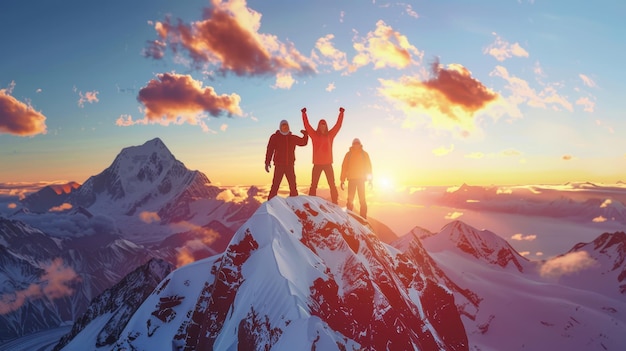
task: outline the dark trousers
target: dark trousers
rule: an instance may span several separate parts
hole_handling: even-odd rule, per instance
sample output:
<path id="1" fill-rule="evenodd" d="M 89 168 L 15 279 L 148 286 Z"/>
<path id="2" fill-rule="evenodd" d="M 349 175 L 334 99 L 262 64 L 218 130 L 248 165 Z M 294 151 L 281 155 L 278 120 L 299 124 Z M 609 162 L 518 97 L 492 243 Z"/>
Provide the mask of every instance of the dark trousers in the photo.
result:
<path id="1" fill-rule="evenodd" d="M 353 202 L 355 197 L 355 193 L 358 193 L 360 208 L 360 216 L 367 219 L 367 206 L 365 196 L 365 179 L 348 179 L 348 190 L 347 201 L 346 206 L 348 210 L 353 210 Z"/>
<path id="2" fill-rule="evenodd" d="M 289 196 L 297 196 L 298 194 L 296 183 L 296 177 L 294 167 L 294 165 L 274 165 L 274 172 L 272 184 L 270 192 L 268 196 L 268 201 L 272 198 L 277 195 L 280 184 L 284 175 L 286 177 L 289 185 L 290 192 Z"/>
<path id="3" fill-rule="evenodd" d="M 312 178 L 311 185 L 309 191 L 309 195 L 314 196 L 316 195 L 316 191 L 322 171 L 324 171 L 330 189 L 331 199 L 334 204 L 338 204 L 338 193 L 334 178 L 334 172 L 332 164 L 324 164 L 322 165 L 318 164 L 314 164 L 312 171 Z"/>

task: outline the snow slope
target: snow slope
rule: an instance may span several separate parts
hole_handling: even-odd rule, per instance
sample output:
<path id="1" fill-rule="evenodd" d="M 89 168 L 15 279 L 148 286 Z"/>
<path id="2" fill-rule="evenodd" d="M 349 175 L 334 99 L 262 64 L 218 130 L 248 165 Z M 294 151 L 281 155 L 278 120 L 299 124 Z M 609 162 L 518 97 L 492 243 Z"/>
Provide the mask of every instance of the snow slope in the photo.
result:
<path id="1" fill-rule="evenodd" d="M 457 284 L 474 292 L 481 298 L 475 318 L 463 317 L 471 350 L 621 350 L 626 344 L 626 298 L 617 296 L 604 285 L 605 290 L 594 289 L 593 285 L 597 278 L 596 272 L 581 268 L 575 272 L 570 270 L 560 271 L 561 275 L 545 274 L 547 266 L 567 267 L 568 261 L 530 262 L 516 254 L 505 241 L 489 231 L 476 229 L 456 220 L 433 235 L 425 236 L 421 239 L 413 236 L 413 240 L 419 240 L 448 277 Z M 611 268 L 620 257 L 604 258 L 604 262 L 595 262 L 601 266 L 609 262 Z M 578 283 L 574 286 L 564 281 L 575 276 Z M 613 289 L 617 290 L 618 281 L 614 280 Z M 407 237 L 400 243 L 406 248 Z M 598 267 L 594 264 L 587 268 Z"/>
<path id="2" fill-rule="evenodd" d="M 85 338 L 80 334 L 63 350 L 112 350 L 125 349 L 148 350 L 232 350 L 236 349 L 255 350 L 359 350 L 363 349 L 388 350 L 435 349 L 468 350 L 467 337 L 451 292 L 411 257 L 381 242 L 361 218 L 317 197 L 300 196 L 286 198 L 276 197 L 262 205 L 236 233 L 224 253 L 180 267 L 163 280 L 132 317 L 115 343 L 106 347 L 98 347 L 93 338 Z"/>

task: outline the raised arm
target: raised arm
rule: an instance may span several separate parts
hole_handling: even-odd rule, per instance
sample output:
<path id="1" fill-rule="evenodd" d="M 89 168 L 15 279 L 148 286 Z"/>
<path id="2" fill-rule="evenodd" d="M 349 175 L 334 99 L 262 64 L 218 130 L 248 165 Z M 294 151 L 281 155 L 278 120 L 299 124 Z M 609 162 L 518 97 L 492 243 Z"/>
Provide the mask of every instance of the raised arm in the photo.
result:
<path id="1" fill-rule="evenodd" d="M 295 136 L 296 144 L 296 145 L 301 146 L 306 146 L 309 138 L 308 133 L 306 130 L 301 130 L 301 132 L 303 135 L 304 136 L 300 137 L 296 135 L 292 135 L 294 138 Z"/>
<path id="2" fill-rule="evenodd" d="M 337 121 L 333 127 L 329 130 L 329 134 L 334 137 L 337 134 L 341 127 L 343 122 L 345 108 L 341 107 L 339 108 L 339 112 L 340 110 Z"/>
<path id="3" fill-rule="evenodd" d="M 302 118 L 305 130 L 309 134 L 313 133 L 315 131 L 309 122 L 308 117 L 306 111 L 306 107 L 301 109 L 302 114 Z"/>

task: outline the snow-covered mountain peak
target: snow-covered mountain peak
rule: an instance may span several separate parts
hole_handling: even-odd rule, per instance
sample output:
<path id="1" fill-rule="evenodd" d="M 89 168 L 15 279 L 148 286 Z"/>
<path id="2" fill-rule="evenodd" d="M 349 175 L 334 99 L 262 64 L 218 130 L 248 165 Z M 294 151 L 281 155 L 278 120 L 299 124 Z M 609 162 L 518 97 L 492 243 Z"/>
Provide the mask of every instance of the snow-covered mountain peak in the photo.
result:
<path id="1" fill-rule="evenodd" d="M 125 194 L 131 194 L 141 192 L 145 186 L 144 183 L 154 183 L 160 180 L 174 166 L 179 163 L 168 149 L 159 138 L 155 138 L 139 146 L 126 147 L 118 154 L 110 168 L 121 181 L 121 186 Z"/>
<path id="2" fill-rule="evenodd" d="M 446 225 L 435 235 L 424 238 L 424 246 L 430 251 L 437 252 L 454 248 L 460 250 L 477 258 L 499 266 L 505 268 L 510 264 L 522 273 L 525 269 L 529 261 L 512 248 L 508 242 L 491 231 L 485 230 L 479 230 L 459 220 L 455 220 Z"/>
<path id="3" fill-rule="evenodd" d="M 188 170 L 182 162 L 178 161 L 159 138 L 146 141 L 143 145 L 126 147 L 118 154 L 111 165 L 98 175 L 90 177 L 79 189 L 70 195 L 69 200 L 74 206 L 82 206 L 93 212 L 99 212 L 111 215 L 132 215 L 141 210 L 157 213 L 163 222 L 184 220 L 190 215 L 188 205 L 196 198 L 213 198 L 219 191 L 214 187 L 210 186 L 210 181 L 202 172 Z"/>
<path id="4" fill-rule="evenodd" d="M 448 289 L 439 285 L 415 262 L 392 247 L 381 242 L 363 220 L 318 197 L 300 196 L 287 198 L 277 197 L 263 204 L 237 232 L 224 253 L 181 267 L 170 274 L 145 301 L 129 321 L 113 349 L 156 349 L 164 344 L 179 349 L 211 349 L 282 350 L 431 349 L 468 350 L 467 337 L 452 295 Z"/>

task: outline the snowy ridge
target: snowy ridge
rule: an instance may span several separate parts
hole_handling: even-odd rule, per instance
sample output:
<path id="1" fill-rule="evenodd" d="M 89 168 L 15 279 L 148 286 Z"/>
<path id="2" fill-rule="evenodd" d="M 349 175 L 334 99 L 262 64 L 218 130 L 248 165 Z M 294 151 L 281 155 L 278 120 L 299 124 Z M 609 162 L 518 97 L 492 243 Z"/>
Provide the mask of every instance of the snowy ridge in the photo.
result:
<path id="1" fill-rule="evenodd" d="M 108 345 L 117 339 L 128 320 L 143 301 L 157 285 L 175 267 L 162 260 L 152 259 L 146 263 L 130 273 L 114 286 L 106 290 L 92 300 L 86 312 L 75 321 L 70 332 L 62 337 L 53 350 L 60 350 L 78 334 L 90 325 L 98 325 L 100 329 L 97 334 L 96 343 L 97 347 Z M 80 343 L 80 340 L 75 340 L 74 343 Z M 99 323 L 93 323 L 97 318 Z"/>
<path id="2" fill-rule="evenodd" d="M 522 256 L 514 249 L 510 245 L 507 241 L 501 238 L 494 233 L 487 230 L 478 230 L 468 225 L 461 221 L 456 220 L 444 226 L 440 232 L 431 237 L 425 237 L 428 252 L 437 252 L 450 247 L 450 245 L 454 245 L 460 250 L 477 258 L 504 268 L 513 267 L 521 272 L 535 266 L 532 263 Z"/>
<path id="3" fill-rule="evenodd" d="M 491 232 L 476 229 L 464 223 L 454 222 L 446 226 L 437 234 L 419 239 L 413 234 L 413 240 L 420 240 L 438 266 L 455 284 L 475 293 L 481 299 L 474 314 L 462 314 L 471 350 L 620 350 L 626 343 L 626 303 L 623 297 L 617 290 L 619 275 L 624 269 L 623 233 L 604 234 L 591 243 L 578 245 L 567 254 L 545 262 L 518 262 L 524 269 L 520 270 L 513 260 L 500 261 L 492 259 L 499 256 L 495 252 L 506 252 L 503 257 L 511 257 L 505 240 L 493 237 Z M 462 299 L 460 291 L 453 289 L 457 303 Z M 586 262 L 587 266 L 581 266 L 580 262 Z"/>
<path id="4" fill-rule="evenodd" d="M 616 232 L 614 233 L 604 233 L 591 242 L 587 243 L 580 243 L 576 245 L 567 253 L 562 256 L 574 255 L 586 257 L 593 262 L 582 274 L 562 276 L 560 282 L 576 288 L 587 289 L 611 296 L 623 300 L 626 296 L 626 233 L 622 232 Z"/>
<path id="5" fill-rule="evenodd" d="M 182 267 L 169 274 L 132 316 L 116 344 L 106 350 L 128 349 L 151 350 L 167 349 L 196 350 L 202 349 L 289 350 L 431 349 L 468 350 L 467 336 L 449 289 L 439 283 L 408 256 L 381 242 L 369 228 L 337 206 L 317 197 L 300 196 L 287 198 L 277 197 L 263 204 L 235 234 L 224 253 Z M 80 344 L 83 349 L 98 349 L 95 344 Z"/>

